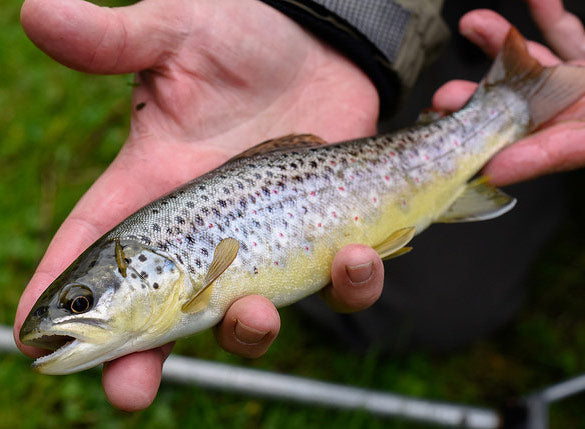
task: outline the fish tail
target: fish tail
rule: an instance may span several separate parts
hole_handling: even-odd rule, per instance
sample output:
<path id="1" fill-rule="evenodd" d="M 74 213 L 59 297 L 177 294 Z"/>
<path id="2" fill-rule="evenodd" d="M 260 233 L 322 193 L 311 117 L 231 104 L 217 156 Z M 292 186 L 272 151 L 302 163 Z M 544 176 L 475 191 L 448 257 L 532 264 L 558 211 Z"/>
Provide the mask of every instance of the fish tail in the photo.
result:
<path id="1" fill-rule="evenodd" d="M 562 64 L 552 67 L 544 67 L 529 54 L 525 40 L 515 27 L 511 27 L 507 35 L 502 49 L 498 55 L 492 67 L 480 85 L 480 90 L 488 91 L 490 86 L 505 85 L 527 101 L 530 113 L 530 120 L 529 129 L 532 130 L 549 120 L 574 103 L 585 94 L 585 67 Z"/>

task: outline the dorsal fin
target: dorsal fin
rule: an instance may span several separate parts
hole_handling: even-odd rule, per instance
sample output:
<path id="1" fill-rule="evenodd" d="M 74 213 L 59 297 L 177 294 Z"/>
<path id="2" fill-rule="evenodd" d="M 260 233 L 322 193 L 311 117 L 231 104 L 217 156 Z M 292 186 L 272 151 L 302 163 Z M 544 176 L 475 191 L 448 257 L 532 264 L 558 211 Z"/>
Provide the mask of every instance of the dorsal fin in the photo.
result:
<path id="1" fill-rule="evenodd" d="M 227 238 L 220 241 L 215 250 L 213 258 L 205 278 L 204 278 L 202 287 L 183 305 L 182 310 L 186 312 L 195 312 L 201 310 L 207 303 L 211 296 L 210 291 L 210 287 L 213 283 L 232 263 L 236 257 L 239 249 L 239 242 L 233 238 Z"/>
<path id="2" fill-rule="evenodd" d="M 328 144 L 324 139 L 312 134 L 291 134 L 277 138 L 268 140 L 258 144 L 239 154 L 230 159 L 230 161 L 238 159 L 250 157 L 255 155 L 262 154 L 290 149 L 298 149 L 316 147 Z"/>

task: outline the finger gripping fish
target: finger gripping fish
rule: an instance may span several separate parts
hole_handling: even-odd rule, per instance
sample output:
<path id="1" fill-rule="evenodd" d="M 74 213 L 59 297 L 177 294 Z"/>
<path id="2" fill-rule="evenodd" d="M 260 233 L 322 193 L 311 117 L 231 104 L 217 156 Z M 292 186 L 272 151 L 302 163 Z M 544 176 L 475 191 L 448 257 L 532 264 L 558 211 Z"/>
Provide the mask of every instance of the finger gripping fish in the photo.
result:
<path id="1" fill-rule="evenodd" d="M 585 69 L 564 65 L 545 69 L 528 55 L 523 38 L 512 28 L 492 68 L 464 109 L 426 125 L 416 125 L 400 132 L 329 145 L 312 135 L 288 136 L 261 144 L 137 211 L 93 244 L 47 288 L 32 308 L 19 333 L 22 343 L 52 350 L 51 354 L 37 359 L 32 366 L 41 373 L 64 374 L 82 370 L 132 352 L 152 348 L 212 326 L 220 321 L 230 304 L 243 295 L 261 294 L 278 306 L 289 304 L 322 288 L 330 281 L 330 268 L 335 252 L 348 243 L 361 243 L 373 246 L 384 259 L 406 253 L 408 240 L 434 222 L 456 222 L 488 219 L 507 212 L 516 201 L 481 179 L 470 180 L 496 152 L 530 132 L 585 94 Z"/>

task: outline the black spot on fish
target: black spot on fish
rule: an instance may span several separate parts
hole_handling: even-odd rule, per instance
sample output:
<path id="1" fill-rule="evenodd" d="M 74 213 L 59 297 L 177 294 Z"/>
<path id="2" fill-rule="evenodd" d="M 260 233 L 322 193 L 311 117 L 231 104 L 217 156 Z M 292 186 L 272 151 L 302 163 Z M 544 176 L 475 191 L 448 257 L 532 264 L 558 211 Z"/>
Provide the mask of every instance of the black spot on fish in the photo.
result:
<path id="1" fill-rule="evenodd" d="M 144 279 L 148 278 L 148 275 L 145 271 L 141 271 L 140 276 Z"/>
<path id="2" fill-rule="evenodd" d="M 158 214 L 159 212 L 159 210 L 157 209 L 152 209 L 151 213 L 152 212 L 154 214 Z"/>
<path id="3" fill-rule="evenodd" d="M 97 260 L 92 260 L 94 261 L 90 262 L 89 266 L 88 264 L 89 269 L 93 268 L 97 264 Z"/>
<path id="4" fill-rule="evenodd" d="M 132 262 L 131 258 L 124 258 L 124 260 L 126 263 L 127 264 L 131 264 Z"/>
<path id="5" fill-rule="evenodd" d="M 248 251 L 248 246 L 244 243 L 240 243 L 240 246 L 243 251 Z"/>
<path id="6" fill-rule="evenodd" d="M 221 190 L 223 190 L 224 194 L 230 194 L 230 192 L 228 188 L 226 187 L 225 187 Z"/>
<path id="7" fill-rule="evenodd" d="M 239 182 L 237 182 L 237 185 L 238 189 L 243 190 L 244 188 L 244 187 L 243 183 Z"/>
<path id="8" fill-rule="evenodd" d="M 195 240 L 190 234 L 187 234 L 185 238 L 186 238 L 187 242 L 190 244 L 194 244 Z"/>
<path id="9" fill-rule="evenodd" d="M 213 207 L 212 210 L 213 214 L 217 217 L 221 216 L 220 215 L 220 211 L 217 208 Z"/>
<path id="10" fill-rule="evenodd" d="M 143 235 L 141 236 L 140 237 L 141 241 L 148 245 L 152 244 L 151 243 L 151 241 L 149 237 Z"/>
<path id="11" fill-rule="evenodd" d="M 255 204 L 256 200 L 255 196 L 251 195 L 249 195 L 249 199 L 252 204 Z"/>
<path id="12" fill-rule="evenodd" d="M 209 199 L 210 198 L 206 195 L 202 195 L 201 198 L 203 201 L 208 201 Z"/>
<path id="13" fill-rule="evenodd" d="M 209 209 L 205 207 L 201 209 L 202 214 L 204 215 L 208 215 L 209 213 Z"/>
<path id="14" fill-rule="evenodd" d="M 159 284 L 156 282 L 155 281 L 152 285 L 154 289 L 158 289 L 159 288 Z"/>
<path id="15" fill-rule="evenodd" d="M 218 203 L 220 206 L 225 208 L 227 205 L 225 200 L 220 200 L 222 199 L 218 200 Z"/>
<path id="16" fill-rule="evenodd" d="M 198 258 L 197 260 L 196 258 L 195 263 L 198 268 L 201 268 L 202 265 L 200 260 Z"/>
<path id="17" fill-rule="evenodd" d="M 258 173 L 255 173 L 254 176 L 257 180 L 259 180 L 263 177 Z"/>
<path id="18" fill-rule="evenodd" d="M 206 189 L 205 185 L 199 185 L 199 190 L 203 191 L 204 190 Z"/>
<path id="19" fill-rule="evenodd" d="M 266 187 L 262 187 L 262 192 L 263 192 L 265 196 L 270 196 L 270 190 Z"/>
<path id="20" fill-rule="evenodd" d="M 309 164 L 311 168 L 315 168 L 316 170 L 317 166 L 317 163 L 314 161 L 310 161 Z"/>
<path id="21" fill-rule="evenodd" d="M 140 254 L 138 257 L 139 261 L 144 262 L 148 259 L 147 258 L 144 254 Z"/>
<path id="22" fill-rule="evenodd" d="M 246 209 L 247 205 L 247 202 L 245 198 L 242 198 L 240 201 L 240 205 L 242 209 Z"/>
<path id="23" fill-rule="evenodd" d="M 185 220 L 182 217 L 178 216 L 177 215 L 176 220 L 177 222 L 182 225 L 183 224 L 185 224 Z"/>
<path id="24" fill-rule="evenodd" d="M 253 272 L 254 274 L 258 274 L 258 269 L 255 265 L 253 268 Z"/>
<path id="25" fill-rule="evenodd" d="M 295 162 L 291 162 L 290 165 L 291 168 L 293 169 L 297 169 L 298 167 L 298 166 Z"/>
<path id="26" fill-rule="evenodd" d="M 195 217 L 195 221 L 199 226 L 203 226 L 203 220 L 201 216 L 200 215 L 196 215 Z"/>
<path id="27" fill-rule="evenodd" d="M 183 265 L 184 263 L 182 258 L 179 254 L 175 254 L 176 257 L 179 263 Z"/>
<path id="28" fill-rule="evenodd" d="M 157 266 L 156 265 L 155 270 L 157 274 L 162 274 L 163 269 L 162 268 L 161 266 Z"/>
<path id="29" fill-rule="evenodd" d="M 201 250 L 201 254 L 204 256 L 208 256 L 209 253 L 207 249 L 206 248 L 202 248 Z"/>
<path id="30" fill-rule="evenodd" d="M 131 278 L 136 279 L 137 277 L 138 276 L 134 273 L 131 273 Z"/>
<path id="31" fill-rule="evenodd" d="M 187 207 L 192 209 L 192 207 L 193 209 L 195 205 L 193 201 L 188 201 L 187 203 L 186 201 L 186 205 Z"/>
<path id="32" fill-rule="evenodd" d="M 166 229 L 167 234 L 171 235 L 173 234 L 173 230 L 172 227 L 167 227 L 167 231 Z"/>
<path id="33" fill-rule="evenodd" d="M 189 272 L 194 274 L 195 272 L 195 270 L 193 266 L 192 265 L 188 265 L 188 267 L 187 267 Z"/>

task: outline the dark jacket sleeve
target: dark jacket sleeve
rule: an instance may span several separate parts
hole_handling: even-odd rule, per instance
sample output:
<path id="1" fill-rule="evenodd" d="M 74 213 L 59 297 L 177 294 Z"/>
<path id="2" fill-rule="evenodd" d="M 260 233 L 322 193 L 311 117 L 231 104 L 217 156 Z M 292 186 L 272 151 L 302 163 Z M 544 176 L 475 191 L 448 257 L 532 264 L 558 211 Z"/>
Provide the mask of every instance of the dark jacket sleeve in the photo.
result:
<path id="1" fill-rule="evenodd" d="M 394 110 L 408 88 L 412 86 L 423 67 L 435 57 L 448 37 L 448 29 L 439 15 L 443 0 L 261 0 L 288 16 L 343 53 L 366 72 L 378 90 L 381 104 L 381 116 L 386 116 Z"/>

